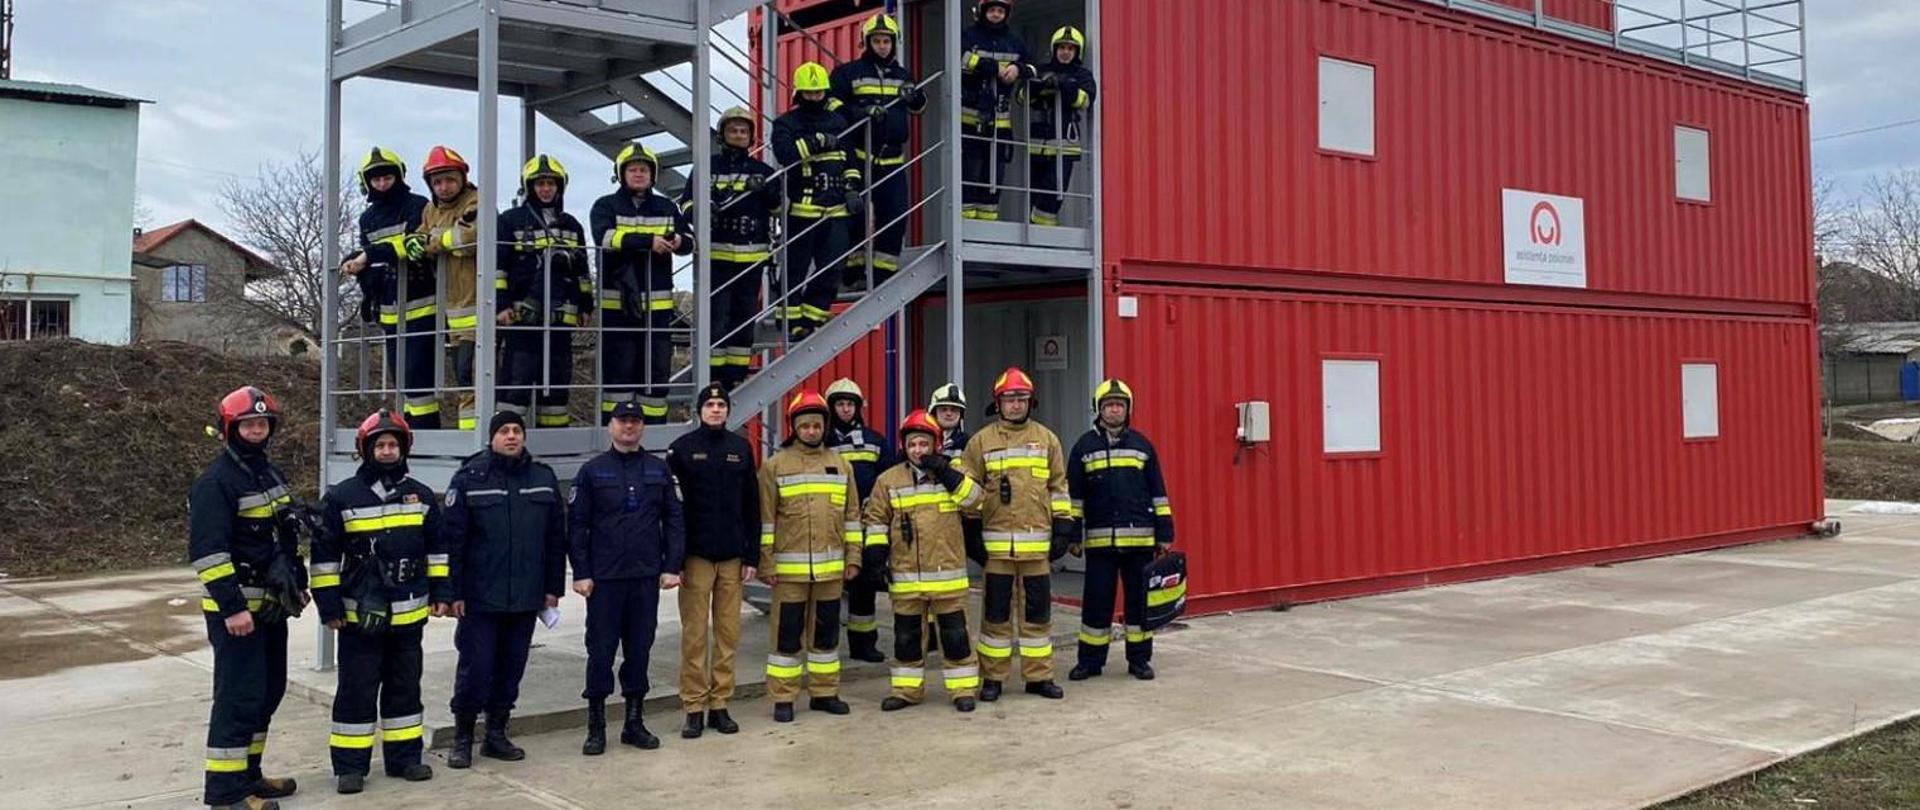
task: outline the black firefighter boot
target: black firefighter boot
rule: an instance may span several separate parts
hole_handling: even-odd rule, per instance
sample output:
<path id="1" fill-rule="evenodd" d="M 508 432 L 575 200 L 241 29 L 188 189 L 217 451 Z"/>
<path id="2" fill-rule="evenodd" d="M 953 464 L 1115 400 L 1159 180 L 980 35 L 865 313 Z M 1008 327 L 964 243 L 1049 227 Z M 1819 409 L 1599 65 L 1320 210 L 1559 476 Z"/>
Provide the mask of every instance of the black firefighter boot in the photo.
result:
<path id="1" fill-rule="evenodd" d="M 1027 693 L 1037 695 L 1047 699 L 1057 700 L 1064 698 L 1064 690 L 1051 680 L 1027 683 L 1024 688 Z"/>
<path id="2" fill-rule="evenodd" d="M 605 700 L 601 698 L 590 699 L 588 720 L 587 735 L 582 747 L 582 755 L 595 756 L 603 754 L 606 746 L 605 729 L 606 720 L 605 713 Z"/>
<path id="3" fill-rule="evenodd" d="M 982 685 L 979 696 L 979 700 L 983 702 L 996 702 L 1001 696 L 1003 687 L 1002 682 L 990 679 L 983 679 Z"/>
<path id="4" fill-rule="evenodd" d="M 739 732 L 739 725 L 731 718 L 727 708 L 709 710 L 707 717 L 707 724 L 721 734 L 733 734 Z"/>
<path id="5" fill-rule="evenodd" d="M 455 736 L 447 756 L 448 766 L 455 769 L 465 769 L 471 767 L 476 719 L 475 714 L 456 714 Z"/>
<path id="6" fill-rule="evenodd" d="M 687 712 L 680 735 L 684 739 L 695 739 L 702 736 L 705 726 L 705 712 L 696 710 L 691 712 Z"/>
<path id="7" fill-rule="evenodd" d="M 510 712 L 488 710 L 486 717 L 486 732 L 481 751 L 482 756 L 507 761 L 519 761 L 525 758 L 525 751 L 514 744 L 507 736 Z"/>
<path id="8" fill-rule="evenodd" d="M 642 719 L 642 700 L 628 699 L 625 703 L 625 718 L 620 738 L 622 743 L 635 746 L 644 750 L 651 750 L 659 748 L 660 740 L 645 728 Z"/>
<path id="9" fill-rule="evenodd" d="M 848 636 L 849 657 L 858 661 L 873 663 L 881 663 L 886 661 L 887 657 L 877 649 L 877 634 L 861 632 L 849 631 Z"/>

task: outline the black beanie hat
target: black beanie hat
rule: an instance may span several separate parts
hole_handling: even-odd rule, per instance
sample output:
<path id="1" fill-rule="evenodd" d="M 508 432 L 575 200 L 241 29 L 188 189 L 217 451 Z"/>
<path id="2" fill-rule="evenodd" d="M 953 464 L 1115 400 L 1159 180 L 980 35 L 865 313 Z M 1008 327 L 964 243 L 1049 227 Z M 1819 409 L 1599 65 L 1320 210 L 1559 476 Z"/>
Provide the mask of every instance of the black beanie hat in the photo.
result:
<path id="1" fill-rule="evenodd" d="M 710 400 L 720 400 L 730 408 L 732 407 L 730 396 L 725 386 L 719 383 L 712 383 L 701 390 L 695 401 L 695 408 L 702 408 Z"/>
<path id="2" fill-rule="evenodd" d="M 495 435 L 505 426 L 510 424 L 520 426 L 524 432 L 525 424 L 523 416 L 514 410 L 502 410 L 495 413 L 492 417 L 489 424 L 489 436 Z"/>

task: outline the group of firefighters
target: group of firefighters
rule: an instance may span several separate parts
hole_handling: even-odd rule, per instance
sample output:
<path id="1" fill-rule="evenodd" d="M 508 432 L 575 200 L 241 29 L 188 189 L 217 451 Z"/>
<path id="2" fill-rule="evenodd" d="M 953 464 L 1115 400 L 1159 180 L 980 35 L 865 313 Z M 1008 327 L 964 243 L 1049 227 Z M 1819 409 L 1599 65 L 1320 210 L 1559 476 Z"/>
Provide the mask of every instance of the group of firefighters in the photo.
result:
<path id="1" fill-rule="evenodd" d="M 641 447 L 648 413 L 638 397 L 618 402 L 609 415 L 610 449 L 584 464 L 567 487 L 527 450 L 525 418 L 508 408 L 491 415 L 489 447 L 465 460 L 442 496 L 407 474 L 414 429 L 404 414 L 382 407 L 357 428 L 358 471 L 331 486 L 316 507 L 304 507 L 265 451 L 282 426 L 277 402 L 258 387 L 236 389 L 217 404 L 224 449 L 195 483 L 190 496 L 190 557 L 207 594 L 201 602 L 214 652 L 213 703 L 207 737 L 205 802 L 222 808 L 274 809 L 297 785 L 261 771 L 268 728 L 286 685 L 287 620 L 310 604 L 338 635 L 338 681 L 329 740 L 337 792 L 362 792 L 377 741 L 386 775 L 417 782 L 433 777 L 423 760 L 422 631 L 430 618 L 455 618 L 458 661 L 450 707 L 456 722 L 448 766 L 467 769 L 474 754 L 512 762 L 526 756 L 507 736 L 535 626 L 570 588 L 586 599 L 586 755 L 606 751 L 606 702 L 617 690 L 625 702 L 619 740 L 645 750 L 660 746 L 641 718 L 661 593 L 677 589 L 682 626 L 679 694 L 685 714 L 681 737 L 739 731 L 730 713 L 744 584 L 757 578 L 772 588 L 766 679 L 774 722 L 791 723 L 803 688 L 809 709 L 840 716 L 851 710 L 840 694 L 842 608 L 850 658 L 881 663 L 876 595 L 887 592 L 894 621 L 888 712 L 919 704 L 936 674 L 958 712 L 999 699 L 1018 659 L 1026 693 L 1060 700 L 1053 665 L 1051 567 L 1066 554 L 1085 555 L 1087 575 L 1073 681 L 1100 675 L 1107 662 L 1117 585 L 1124 590 L 1126 663 L 1134 678 L 1153 679 L 1143 570 L 1174 541 L 1172 516 L 1155 447 L 1132 425 L 1134 393 L 1117 378 L 1094 390 L 1095 424 L 1069 450 L 1033 416 L 1035 385 L 1023 370 L 1009 367 L 992 386 L 991 421 L 969 436 L 964 393 L 950 383 L 902 420 L 893 439 L 863 423 L 863 392 L 849 379 L 794 395 L 785 405 L 786 441 L 762 464 L 745 438 L 726 428 L 732 404 L 725 385 L 711 384 L 698 397 L 699 428 L 677 438 L 662 459 Z M 968 623 L 969 559 L 984 570 L 983 612 L 974 634 Z"/>
<path id="2" fill-rule="evenodd" d="M 862 55 L 829 71 L 817 61 L 800 64 L 792 76 L 792 106 L 773 123 L 769 144 L 780 171 L 754 153 L 756 114 L 744 107 L 728 108 L 718 120 L 720 144 L 710 163 L 711 379 L 731 388 L 749 376 L 763 272 L 772 263 L 776 217 L 785 242 L 784 281 L 771 293 L 791 341 L 803 340 L 827 321 L 840 290 L 881 284 L 899 270 L 909 211 L 909 118 L 923 113 L 929 99 L 897 56 L 899 23 L 883 11 L 864 21 Z M 615 404 L 636 397 L 648 424 L 667 422 L 675 320 L 674 259 L 694 251 L 691 185 L 675 200 L 660 192 L 660 159 L 643 145 L 629 144 L 613 161 L 614 190 L 594 201 L 585 226 L 565 208 L 570 175 L 556 158 L 542 153 L 523 165 L 515 204 L 498 214 L 494 320 L 504 330 L 498 360 L 499 405 L 542 427 L 568 427 L 574 334 L 601 314 L 601 422 L 610 421 Z M 457 428 L 478 428 L 474 389 L 479 293 L 476 248 L 480 195 L 464 158 L 447 146 L 432 147 L 421 170 L 431 197 L 410 190 L 403 159 L 376 145 L 361 160 L 357 176 L 369 202 L 359 221 L 361 248 L 340 267 L 361 289 L 362 316 L 385 332 L 385 371 L 404 399 L 403 414 L 416 429 L 440 429 L 440 324 L 443 320 L 458 403 Z M 1081 119 L 1096 95 L 1095 80 L 1081 60 L 1086 37 L 1070 25 L 1053 32 L 1051 62 L 1035 66 L 1023 41 L 1008 28 L 1012 0 L 982 0 L 961 40 L 962 209 L 966 219 L 997 220 L 1005 165 L 1013 156 L 1012 111 L 1017 101 L 1030 104 L 1031 223 L 1057 226 L 1063 190 L 1083 153 Z"/>

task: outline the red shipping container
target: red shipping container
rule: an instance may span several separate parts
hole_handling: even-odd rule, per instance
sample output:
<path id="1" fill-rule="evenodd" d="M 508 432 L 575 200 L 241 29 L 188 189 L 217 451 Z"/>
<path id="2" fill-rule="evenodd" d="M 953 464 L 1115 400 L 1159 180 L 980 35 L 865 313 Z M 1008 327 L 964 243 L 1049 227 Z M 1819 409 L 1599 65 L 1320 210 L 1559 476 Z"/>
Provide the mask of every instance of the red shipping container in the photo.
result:
<path id="1" fill-rule="evenodd" d="M 1195 610 L 1210 611 L 1338 596 L 1801 534 L 1824 514 L 1813 324 L 1803 320 L 1295 294 L 1124 283 L 1116 295 L 1137 297 L 1138 317 L 1106 316 L 1106 367 L 1134 387 L 1139 425 L 1161 448 L 1181 543 L 1192 553 Z M 1345 457 L 1323 453 L 1321 361 L 1357 357 L 1379 361 L 1380 453 Z M 1682 439 L 1681 363 L 1717 364 L 1719 438 Z M 1271 403 L 1271 444 L 1242 449 L 1235 438 L 1236 402 Z"/>
<path id="2" fill-rule="evenodd" d="M 1543 16 L 1556 20 L 1578 24 L 1609 34 L 1613 31 L 1614 12 L 1612 0 L 1541 0 L 1537 7 L 1534 0 L 1491 0 L 1496 4 L 1510 7 L 1528 14 L 1533 14 L 1538 10 Z"/>
<path id="3" fill-rule="evenodd" d="M 1105 259 L 1459 282 L 1482 286 L 1484 297 L 1503 297 L 1501 190 L 1507 187 L 1585 199 L 1590 290 L 1688 298 L 1690 308 L 1738 311 L 1747 302 L 1783 303 L 1810 313 L 1813 295 L 1807 107 L 1799 96 L 1418 3 L 1342 0 L 1225 4 L 1207 14 L 1160 0 L 1104 0 L 1102 7 Z M 1318 148 L 1318 60 L 1323 55 L 1375 67 L 1375 157 L 1359 158 L 1320 152 Z M 1711 204 L 1676 200 L 1674 126 L 1698 127 L 1710 132 Z"/>

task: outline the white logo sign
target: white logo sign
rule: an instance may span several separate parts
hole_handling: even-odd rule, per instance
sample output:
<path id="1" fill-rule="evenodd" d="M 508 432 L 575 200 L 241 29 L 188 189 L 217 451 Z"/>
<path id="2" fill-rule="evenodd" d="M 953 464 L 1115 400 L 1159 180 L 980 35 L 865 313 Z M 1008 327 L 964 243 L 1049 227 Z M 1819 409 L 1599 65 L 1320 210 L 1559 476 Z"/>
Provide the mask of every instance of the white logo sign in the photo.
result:
<path id="1" fill-rule="evenodd" d="M 1504 188 L 1502 193 L 1505 283 L 1587 288 L 1587 263 L 1584 222 L 1584 202 L 1581 198 L 1552 195 Z"/>

